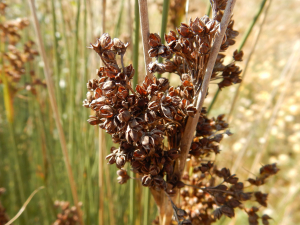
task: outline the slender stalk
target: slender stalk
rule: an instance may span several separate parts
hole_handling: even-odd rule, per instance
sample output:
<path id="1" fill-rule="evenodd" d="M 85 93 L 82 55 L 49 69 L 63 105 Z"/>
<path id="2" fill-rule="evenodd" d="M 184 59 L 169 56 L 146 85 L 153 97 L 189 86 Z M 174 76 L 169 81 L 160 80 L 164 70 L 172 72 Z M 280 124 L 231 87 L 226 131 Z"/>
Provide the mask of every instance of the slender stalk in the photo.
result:
<path id="1" fill-rule="evenodd" d="M 242 76 L 242 81 L 244 80 L 248 66 L 254 52 L 260 36 L 261 32 L 267 16 L 269 8 L 271 4 L 272 0 L 269 0 L 266 7 L 265 12 L 263 16 L 262 21 L 256 34 L 255 39 L 250 52 L 248 56 L 246 63 L 245 61 L 245 66 L 243 70 Z M 237 85 L 239 86 L 238 87 L 235 93 L 233 101 L 231 105 L 227 119 L 228 123 L 232 122 L 231 121 L 231 118 L 234 107 L 240 92 L 241 85 L 243 83 L 241 83 Z"/>
<path id="2" fill-rule="evenodd" d="M 134 179 L 130 179 L 130 193 L 129 210 L 129 224 L 133 224 L 134 225 L 136 222 L 136 206 L 135 208 L 136 202 L 136 197 L 135 186 L 135 181 Z M 132 177 L 136 176 L 135 175 L 131 170 L 130 175 Z"/>
<path id="3" fill-rule="evenodd" d="M 25 201 L 25 190 L 23 185 L 22 176 L 22 171 L 20 166 L 20 162 L 18 154 L 17 144 L 15 139 L 14 122 L 14 118 L 13 97 L 13 88 L 8 81 L 8 80 L 4 73 L 4 57 L 5 42 L 4 37 L 1 37 L 0 50 L 1 55 L 0 56 L 0 64 L 2 69 L 1 70 L 0 77 L 2 81 L 4 86 L 3 89 L 3 94 L 5 110 L 6 116 L 8 121 L 9 129 L 9 133 L 11 141 L 11 145 L 13 157 L 14 158 L 16 162 L 14 162 L 14 167 L 16 175 L 16 179 L 18 184 L 18 190 L 20 195 L 20 199 L 22 203 Z M 28 215 L 26 211 L 25 216 L 25 222 L 28 222 Z"/>
<path id="4" fill-rule="evenodd" d="M 80 208 L 78 204 L 78 196 L 76 188 L 76 185 L 70 163 L 67 147 L 62 125 L 61 123 L 55 96 L 53 82 L 50 73 L 49 65 L 47 59 L 45 49 L 42 40 L 41 32 L 36 13 L 35 5 L 34 4 L 34 0 L 28 0 L 32 15 L 33 22 L 35 30 L 37 37 L 37 41 L 39 48 L 44 64 L 44 72 L 47 85 L 47 88 L 54 117 L 55 119 L 56 126 L 58 130 L 60 141 L 61 146 L 64 157 L 64 159 L 67 170 L 69 180 L 73 197 L 74 203 L 78 213 L 79 219 L 80 224 L 83 225 L 84 223 L 82 218 L 82 214 Z"/>
<path id="5" fill-rule="evenodd" d="M 87 20 L 87 0 L 84 0 L 84 22 L 83 20 L 84 25 L 83 42 L 85 44 L 87 44 L 87 29 L 88 25 Z M 85 83 L 87 81 L 88 67 L 88 58 L 87 49 L 85 46 L 83 51 L 84 59 L 84 66 L 83 81 L 81 82 Z M 87 86 L 83 85 L 83 91 L 82 89 L 83 96 L 82 96 L 84 100 L 85 95 L 86 87 Z M 88 112 L 86 109 L 83 114 L 83 117 L 86 118 L 87 118 L 87 114 Z M 86 121 L 82 120 L 84 121 L 84 126 L 85 128 L 87 124 Z"/>
<path id="6" fill-rule="evenodd" d="M 74 118 L 76 110 L 75 107 L 75 91 L 77 79 L 77 69 L 78 49 L 79 29 L 80 11 L 81 5 L 80 0 L 77 0 L 77 9 L 75 31 L 75 36 L 73 53 L 73 57 L 71 69 L 70 96 L 69 103 L 70 101 L 69 112 L 69 142 L 69 146 L 70 152 L 74 152 L 74 146 L 75 148 L 74 141 L 74 132 L 75 134 L 74 123 L 75 123 Z M 72 155 L 71 153 L 71 158 L 73 158 Z"/>
<path id="7" fill-rule="evenodd" d="M 139 8 L 140 18 L 141 28 L 143 47 L 144 53 L 144 57 L 146 74 L 149 78 L 153 78 L 153 74 L 148 71 L 147 68 L 148 66 L 151 62 L 152 61 L 148 54 L 149 48 L 149 43 L 148 45 L 149 39 L 149 34 L 150 34 L 149 30 L 149 26 L 148 11 L 147 0 L 139 0 Z"/>
<path id="8" fill-rule="evenodd" d="M 102 33 L 106 32 L 105 31 L 106 25 L 106 0 L 102 0 Z"/>
<path id="9" fill-rule="evenodd" d="M 114 33 L 114 37 L 119 37 L 121 28 L 122 16 L 123 16 L 124 4 L 124 0 L 121 1 L 120 9 L 118 14 L 118 18 Z"/>
<path id="10" fill-rule="evenodd" d="M 104 171 L 103 172 L 104 165 L 103 167 L 104 157 L 103 159 L 104 150 L 105 146 L 103 136 L 104 135 L 101 128 L 99 128 L 99 134 L 98 145 L 99 143 L 98 150 L 98 172 L 99 192 L 99 225 L 105 224 L 104 223 L 104 198 L 105 194 L 104 189 L 104 175 L 103 177 Z M 105 33 L 106 27 L 106 0 L 102 0 L 102 33 Z"/>
<path id="11" fill-rule="evenodd" d="M 132 7 L 131 0 L 127 0 L 127 26 L 129 38 L 129 48 L 131 55 L 132 58 L 133 50 L 133 26 L 132 22 L 133 24 L 132 17 Z"/>
<path id="12" fill-rule="evenodd" d="M 103 166 L 104 170 L 106 186 L 107 191 L 107 195 L 108 199 L 112 199 L 113 199 L 112 190 L 110 187 L 112 187 L 110 177 L 109 171 L 108 164 L 104 164 Z M 111 200 L 109 202 L 108 200 L 109 215 L 110 225 L 114 225 L 116 224 L 115 220 L 114 211 L 114 202 Z M 106 148 L 109 147 L 104 138 L 103 139 L 101 143 L 104 147 L 103 152 L 104 154 Z M 102 134 L 105 138 L 105 135 L 107 136 L 108 134 L 104 134 L 102 131 Z M 102 162 L 103 164 L 103 161 Z"/>
<path id="13" fill-rule="evenodd" d="M 105 224 L 104 223 L 104 198 L 105 194 L 104 191 L 104 187 L 103 182 L 104 184 L 103 171 L 103 160 L 104 162 L 103 155 L 103 134 L 101 129 L 99 127 L 99 145 L 98 149 L 99 159 L 99 196 L 99 225 Z"/>
<path id="14" fill-rule="evenodd" d="M 57 26 L 54 0 L 51 0 L 51 9 L 53 22 L 53 28 L 52 26 L 53 31 L 54 49 L 53 47 L 54 53 L 54 65 L 55 63 L 54 69 L 56 77 L 55 79 L 56 91 L 56 95 L 59 103 L 61 103 L 60 96 L 61 96 L 60 91 L 59 85 L 60 77 L 59 61 L 58 48 L 58 40 L 56 36 L 57 30 Z M 61 108 L 61 104 L 58 104 L 59 111 L 60 113 L 62 112 Z"/>
<path id="15" fill-rule="evenodd" d="M 70 49 L 69 46 L 69 42 L 67 36 L 67 32 L 65 24 L 64 13 L 63 7 L 64 8 L 62 5 L 62 0 L 59 0 L 60 11 L 61 13 L 62 21 L 61 21 L 63 32 L 62 31 L 62 36 L 64 40 L 64 46 L 66 50 L 66 52 L 67 64 L 70 69 L 71 66 L 71 58 L 69 50 Z"/>
<path id="16" fill-rule="evenodd" d="M 144 191 L 144 212 L 143 225 L 148 225 L 149 223 L 149 219 L 150 203 L 150 190 L 149 188 L 145 188 Z"/>
<path id="17" fill-rule="evenodd" d="M 11 139 L 11 147 L 13 155 L 13 157 L 16 161 L 14 164 L 15 171 L 18 184 L 18 187 L 20 195 L 20 199 L 23 204 L 25 201 L 24 183 L 22 177 L 22 170 L 20 166 L 20 160 L 18 155 L 18 151 L 15 138 L 14 124 L 9 122 L 9 128 Z M 25 217 L 25 222 L 29 222 L 29 220 L 28 213 L 26 212 L 24 213 Z"/>
<path id="18" fill-rule="evenodd" d="M 211 10 L 211 5 L 209 1 L 206 11 L 206 15 L 209 16 L 210 16 Z"/>
<path id="19" fill-rule="evenodd" d="M 138 68 L 139 48 L 139 9 L 138 0 L 135 0 L 134 11 L 135 18 L 134 19 L 135 26 L 134 35 L 133 55 L 133 66 L 135 70 L 135 74 L 133 78 L 133 88 L 134 90 L 138 82 Z M 134 179 L 130 179 L 130 204 L 129 208 L 130 212 L 129 220 L 133 225 L 136 219 L 135 216 L 136 213 L 135 206 L 136 201 L 135 196 L 136 195 L 135 190 L 135 181 Z M 131 171 L 129 176 L 133 177 L 136 175 Z"/>
<path id="20" fill-rule="evenodd" d="M 161 43 L 164 44 L 165 42 L 164 36 L 166 32 L 166 30 L 168 19 L 168 14 L 170 1 L 168 0 L 164 0 L 163 5 L 162 19 L 161 30 L 161 35 L 160 33 L 161 39 Z M 158 60 L 159 62 L 160 64 L 163 61 L 161 57 L 160 56 Z M 161 74 L 157 74 L 157 78 L 160 78 L 161 76 Z"/>
<path id="21" fill-rule="evenodd" d="M 25 210 L 27 206 L 30 202 L 36 193 L 40 191 L 40 190 L 44 188 L 44 186 L 43 186 L 41 187 L 40 187 L 34 191 L 32 193 L 24 203 L 23 205 L 19 211 L 10 221 L 5 224 L 6 225 L 10 225 L 20 217 L 21 215 Z"/>
<path id="22" fill-rule="evenodd" d="M 251 33 L 253 28 L 257 21 L 260 15 L 263 10 L 264 7 L 267 0 L 263 0 L 261 3 L 261 4 L 250 25 L 247 30 L 238 49 L 238 51 L 242 51 L 241 50 L 244 46 L 247 40 Z M 208 108 L 207 113 L 208 115 L 211 110 L 217 99 L 220 92 L 220 89 L 218 88 L 211 103 Z"/>
<path id="23" fill-rule="evenodd" d="M 226 7 L 218 32 L 215 39 L 207 65 L 206 71 L 204 77 L 200 92 L 198 96 L 196 107 L 198 112 L 193 117 L 189 117 L 181 140 L 180 146 L 181 152 L 180 156 L 178 160 L 178 164 L 176 165 L 174 173 L 182 175 L 185 167 L 188 154 L 197 124 L 207 91 L 211 76 L 217 56 L 220 50 L 221 44 L 229 22 L 231 17 L 235 2 L 235 0 L 229 0 Z M 159 192 L 151 189 L 152 194 L 159 208 L 160 214 L 160 224 L 167 225 L 171 223 L 173 211 L 172 205 L 170 203 L 168 198 L 163 191 Z"/>
<path id="24" fill-rule="evenodd" d="M 134 38 L 134 42 L 133 59 L 133 66 L 135 70 L 135 74 L 133 78 L 133 88 L 135 89 L 136 86 L 138 82 L 138 67 L 139 49 L 139 24 L 140 26 L 139 19 L 139 9 L 138 0 L 135 0 L 134 11 L 135 19 L 135 25 Z"/>
<path id="25" fill-rule="evenodd" d="M 186 19 L 186 23 L 188 23 L 188 19 L 189 5 L 189 0 L 186 1 L 185 13 Z"/>
<path id="26" fill-rule="evenodd" d="M 180 163 L 177 169 L 180 174 L 183 172 L 186 163 L 186 159 L 190 148 L 191 142 L 192 142 L 199 117 L 206 95 L 211 76 L 217 56 L 219 52 L 222 41 L 226 30 L 231 17 L 231 16 L 235 2 L 235 0 L 228 0 L 226 8 L 220 26 L 217 37 L 215 39 L 208 62 L 205 74 L 200 92 L 198 96 L 197 106 L 196 104 L 197 112 L 194 117 L 189 117 L 185 128 L 180 147 L 181 151 L 181 155 L 179 159 Z"/>

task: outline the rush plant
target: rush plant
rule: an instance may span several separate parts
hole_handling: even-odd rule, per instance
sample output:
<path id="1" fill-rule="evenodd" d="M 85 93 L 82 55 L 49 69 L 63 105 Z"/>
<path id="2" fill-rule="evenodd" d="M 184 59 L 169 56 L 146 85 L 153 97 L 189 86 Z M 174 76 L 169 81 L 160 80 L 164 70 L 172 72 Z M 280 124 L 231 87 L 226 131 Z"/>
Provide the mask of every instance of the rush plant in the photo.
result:
<path id="1" fill-rule="evenodd" d="M 93 113 L 87 121 L 92 125 L 97 125 L 111 135 L 113 142 L 118 144 L 118 148 L 112 147 L 111 152 L 106 158 L 109 164 L 115 164 L 118 168 L 118 182 L 122 184 L 126 183 L 130 177 L 124 167 L 126 163 L 130 163 L 130 169 L 140 177 L 135 181 L 150 189 L 153 197 L 159 209 L 159 217 L 155 224 L 171 224 L 173 220 L 180 224 L 212 224 L 223 216 L 234 217 L 236 207 L 245 210 L 249 217 L 249 225 L 257 224 L 260 218 L 264 224 L 269 224 L 267 215 L 257 216 L 258 207 L 254 206 L 246 208 L 246 202 L 250 201 L 255 202 L 262 206 L 267 206 L 267 194 L 260 191 L 255 187 L 263 185 L 268 177 L 277 173 L 278 169 L 275 164 L 262 166 L 256 179 L 250 179 L 244 183 L 240 181 L 236 174 L 232 174 L 228 168 L 219 168 L 215 162 L 216 155 L 220 153 L 219 144 L 225 135 L 230 136 L 229 126 L 224 119 L 224 115 L 220 115 L 216 118 L 209 118 L 203 104 L 208 92 L 208 85 L 210 81 L 217 81 L 219 90 L 240 82 L 241 69 L 235 64 L 242 60 L 243 52 L 237 50 L 233 52 L 231 63 L 224 64 L 225 51 L 233 44 L 238 33 L 234 28 L 232 13 L 235 1 L 229 0 L 212 0 L 212 18 L 205 16 L 191 20 L 188 24 L 182 23 L 176 32 L 172 31 L 162 37 L 153 32 L 148 35 L 147 42 L 149 48 L 148 55 L 156 60 L 147 65 L 147 74 L 142 84 L 137 85 L 134 90 L 132 82 L 136 69 L 131 65 L 124 65 L 124 58 L 128 45 L 117 38 L 112 39 L 110 35 L 105 33 L 90 47 L 98 54 L 104 65 L 99 68 L 97 77 L 87 82 L 87 97 L 83 102 L 83 106 L 92 109 Z M 181 81 L 178 87 L 170 86 L 169 80 L 163 77 L 157 78 L 152 74 L 156 73 L 176 73 Z"/>

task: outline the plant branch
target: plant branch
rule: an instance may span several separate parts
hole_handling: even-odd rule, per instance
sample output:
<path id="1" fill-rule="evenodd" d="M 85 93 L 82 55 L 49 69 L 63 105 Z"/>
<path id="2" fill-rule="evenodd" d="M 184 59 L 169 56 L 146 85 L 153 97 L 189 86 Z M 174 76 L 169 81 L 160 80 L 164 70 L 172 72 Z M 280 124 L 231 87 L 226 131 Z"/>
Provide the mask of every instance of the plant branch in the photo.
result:
<path id="1" fill-rule="evenodd" d="M 238 49 L 238 51 L 239 53 L 245 44 L 252 31 L 252 30 L 258 19 L 264 7 L 267 0 L 262 0 L 260 7 L 254 17 L 243 38 L 241 43 Z M 208 115 L 211 110 L 213 106 L 217 99 L 220 92 L 220 89 L 218 88 L 211 103 L 208 108 L 207 113 Z"/>
<path id="2" fill-rule="evenodd" d="M 149 26 L 148 11 L 147 0 L 139 0 L 139 7 L 140 19 L 142 38 L 143 43 L 144 57 L 146 74 L 149 78 L 153 78 L 153 74 L 148 71 L 147 68 L 148 66 L 151 62 L 152 61 L 148 54 L 149 48 L 149 43 L 148 45 L 149 39 L 149 34 L 150 34 L 149 30 Z"/>
<path id="3" fill-rule="evenodd" d="M 181 152 L 179 160 L 179 164 L 176 169 L 181 174 L 183 172 L 188 154 L 194 135 L 194 134 L 198 121 L 206 95 L 211 76 L 215 63 L 218 54 L 221 46 L 224 35 L 231 17 L 235 2 L 235 0 L 229 0 L 226 7 L 220 26 L 211 51 L 211 54 L 208 61 L 206 70 L 204 78 L 200 92 L 198 96 L 198 100 L 196 106 L 197 112 L 194 117 L 189 117 L 187 122 L 180 146 Z"/>
<path id="4" fill-rule="evenodd" d="M 36 13 L 35 5 L 34 4 L 34 0 L 28 0 L 30 8 L 32 13 L 32 17 L 35 31 L 37 36 L 37 41 L 39 48 L 44 64 L 44 72 L 48 91 L 51 105 L 53 112 L 55 120 L 56 126 L 58 130 L 60 141 L 61 146 L 67 171 L 70 184 L 73 198 L 76 209 L 77 210 L 80 224 L 83 225 L 84 223 L 82 217 L 82 213 L 79 207 L 78 200 L 78 196 L 76 188 L 76 184 L 74 178 L 70 162 L 68 153 L 66 141 L 59 115 L 57 104 L 54 91 L 54 87 L 52 79 L 50 74 L 50 70 L 46 55 L 45 48 L 42 39 L 41 32 Z"/>

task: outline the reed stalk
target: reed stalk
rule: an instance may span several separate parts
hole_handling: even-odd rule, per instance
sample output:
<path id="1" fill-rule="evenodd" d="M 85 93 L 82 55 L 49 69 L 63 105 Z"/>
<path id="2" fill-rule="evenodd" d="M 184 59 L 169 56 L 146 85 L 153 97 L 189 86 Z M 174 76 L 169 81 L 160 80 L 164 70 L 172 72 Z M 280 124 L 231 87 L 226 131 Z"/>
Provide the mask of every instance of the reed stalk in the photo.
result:
<path id="1" fill-rule="evenodd" d="M 148 225 L 149 223 L 150 202 L 150 192 L 149 188 L 145 188 L 144 191 L 144 210 L 143 225 Z"/>
<path id="2" fill-rule="evenodd" d="M 13 158 L 15 159 L 14 167 L 16 175 L 16 179 L 18 183 L 18 190 L 20 195 L 20 199 L 22 203 L 24 203 L 26 199 L 25 200 L 25 195 L 24 182 L 22 178 L 22 170 L 20 166 L 20 160 L 18 155 L 18 151 L 16 143 L 15 136 L 14 123 L 10 122 L 8 123 L 9 127 L 9 131 L 11 140 L 11 146 Z M 27 212 L 24 213 L 26 223 L 29 222 L 29 217 Z"/>
<path id="3" fill-rule="evenodd" d="M 253 29 L 253 28 L 257 21 L 260 15 L 264 8 L 265 4 L 267 0 L 263 0 L 261 3 L 259 8 L 252 21 L 247 30 L 242 39 L 242 41 L 238 49 L 238 52 L 240 52 L 244 46 Z M 220 92 L 220 89 L 218 88 L 215 94 L 211 103 L 208 108 L 207 113 L 208 114 L 209 114 L 211 110 L 217 99 Z"/>
<path id="4" fill-rule="evenodd" d="M 103 134 L 101 129 L 99 127 L 99 140 L 98 138 L 99 144 L 98 150 L 99 168 L 99 172 L 98 170 L 99 176 L 99 225 L 105 224 L 104 223 L 104 197 L 105 195 L 104 190 L 103 165 L 104 158 L 103 157 Z"/>
<path id="5" fill-rule="evenodd" d="M 187 0 L 186 3 L 185 11 L 186 23 L 188 23 L 188 19 L 189 5 L 189 0 Z"/>
<path id="6" fill-rule="evenodd" d="M 78 78 L 77 71 L 78 51 L 79 28 L 80 16 L 81 1 L 79 0 L 77 2 L 77 9 L 75 25 L 75 36 L 73 54 L 72 64 L 71 68 L 70 87 L 70 97 L 69 101 L 70 103 L 68 116 L 69 118 L 69 141 L 68 139 L 69 151 L 71 153 L 73 153 L 75 149 L 74 140 L 75 131 L 74 126 L 75 121 L 74 120 L 76 110 L 75 105 L 75 101 L 76 83 Z M 72 159 L 74 154 L 70 154 Z"/>
<path id="7" fill-rule="evenodd" d="M 98 172 L 99 192 L 99 225 L 100 225 L 104 224 L 105 220 L 104 219 L 104 199 L 105 195 L 104 188 L 104 175 L 103 177 L 104 171 L 104 164 L 103 166 L 104 158 L 104 151 L 105 147 L 103 134 L 102 129 L 98 128 L 99 133 L 98 144 L 99 144 L 98 149 Z M 105 33 L 106 27 L 106 0 L 102 0 L 102 33 Z"/>
<path id="8" fill-rule="evenodd" d="M 33 22 L 35 31 L 37 37 L 37 41 L 44 65 L 44 72 L 47 85 L 47 88 L 50 100 L 51 106 L 55 120 L 56 126 L 58 130 L 61 147 L 64 158 L 65 164 L 67 171 L 70 184 L 73 198 L 76 209 L 78 213 L 80 225 L 84 225 L 82 217 L 82 213 L 78 204 L 78 197 L 76 185 L 70 163 L 65 137 L 58 110 L 54 89 L 53 83 L 50 72 L 49 65 L 47 59 L 44 45 L 42 39 L 41 32 L 39 24 L 36 13 L 35 5 L 33 0 L 28 0 L 32 15 Z"/>
<path id="9" fill-rule="evenodd" d="M 116 37 L 119 37 L 120 36 L 121 26 L 122 19 L 124 7 L 124 0 L 121 1 L 120 9 L 118 14 L 118 18 L 114 33 L 115 38 Z"/>
<path id="10" fill-rule="evenodd" d="M 211 53 L 208 61 L 206 70 L 201 89 L 197 99 L 197 105 L 196 103 L 197 112 L 194 117 L 189 117 L 186 126 L 184 133 L 182 137 L 182 140 L 180 145 L 181 153 L 179 160 L 180 162 L 177 170 L 181 175 L 186 164 L 186 160 L 194 134 L 197 124 L 207 91 L 211 76 L 216 59 L 219 52 L 222 41 L 229 22 L 230 20 L 233 9 L 236 0 L 228 0 L 226 8 L 222 20 L 220 24 L 220 29 L 212 47 Z"/>
<path id="11" fill-rule="evenodd" d="M 148 66 L 151 62 L 152 61 L 148 54 L 149 48 L 149 43 L 148 45 L 149 37 L 149 33 L 150 35 L 149 28 L 149 24 L 148 11 L 147 0 L 138 0 L 139 4 L 139 8 L 140 20 L 141 30 L 143 46 L 144 58 L 146 75 L 151 79 L 153 78 L 153 74 L 149 72 L 147 68 Z"/>
<path id="12" fill-rule="evenodd" d="M 40 190 L 44 188 L 43 186 L 41 187 L 40 187 L 34 191 L 32 193 L 24 203 L 23 205 L 19 211 L 10 221 L 5 224 L 6 225 L 10 225 L 18 219 L 25 210 L 27 206 L 30 202 L 36 193 L 40 191 Z"/>
<path id="13" fill-rule="evenodd" d="M 108 164 L 104 164 L 103 166 L 105 173 L 105 180 L 106 184 L 107 196 L 109 200 L 108 202 L 109 216 L 110 225 L 116 225 L 115 218 L 114 213 L 115 215 L 114 206 L 114 202 L 112 201 L 113 197 L 112 190 L 110 187 L 112 187 L 110 175 L 109 177 L 109 171 Z M 106 142 L 104 138 L 103 137 L 101 144 L 106 147 L 104 148 L 110 147 Z M 102 131 L 102 135 L 104 136 L 105 135 Z M 103 187 L 102 189 L 104 189 L 104 184 Z"/>
<path id="14" fill-rule="evenodd" d="M 60 66 L 58 51 L 58 40 L 56 35 L 57 31 L 57 21 L 56 17 L 54 0 L 51 0 L 51 6 L 52 20 L 53 20 L 52 24 L 52 28 L 54 48 L 53 47 L 54 55 L 54 74 L 56 74 L 55 81 L 56 91 L 56 95 L 59 105 L 58 103 L 58 108 L 60 113 L 62 112 L 61 105 L 61 99 L 60 101 L 61 95 L 59 85 L 60 77 L 60 73 L 59 64 Z"/>
<path id="15" fill-rule="evenodd" d="M 105 147 L 103 145 L 103 133 L 101 129 L 99 127 L 98 132 L 98 174 L 99 194 L 99 206 L 98 211 L 99 221 L 99 225 L 104 224 L 105 219 L 104 218 L 104 199 L 105 195 L 104 186 L 104 164 L 103 166 L 104 159 L 103 152 Z M 106 0 L 102 0 L 102 10 L 101 8 L 102 14 L 102 27 L 101 32 L 104 33 L 105 33 L 106 21 Z"/>
<path id="16" fill-rule="evenodd" d="M 71 69 L 71 58 L 69 48 L 70 50 L 69 46 L 69 42 L 67 36 L 67 32 L 65 22 L 64 13 L 65 15 L 64 11 L 64 7 L 62 5 L 62 0 L 59 0 L 59 6 L 62 19 L 61 24 L 62 24 L 62 28 L 63 32 L 62 31 L 62 36 L 64 43 L 64 47 L 66 50 L 65 49 L 66 54 L 67 64 L 68 68 Z"/>
<path id="17" fill-rule="evenodd" d="M 138 0 L 135 0 L 134 5 L 134 19 L 135 27 L 134 34 L 133 53 L 133 66 L 135 69 L 135 74 L 133 78 L 133 89 L 135 89 L 135 88 L 138 83 L 138 68 L 139 48 L 139 24 L 140 26 L 139 19 L 139 9 Z M 130 179 L 129 184 L 130 182 L 130 204 L 129 208 L 130 212 L 129 220 L 133 222 L 132 223 L 133 225 L 136 220 L 135 216 L 136 212 L 135 207 L 136 201 L 135 197 L 136 193 L 135 191 L 136 187 L 135 182 L 137 182 L 133 179 Z M 132 177 L 136 176 L 135 175 L 131 170 L 130 175 Z"/>
<path id="18" fill-rule="evenodd" d="M 170 1 L 168 0 L 164 0 L 163 3 L 162 21 L 161 26 L 161 35 L 160 33 L 161 39 L 161 43 L 164 44 L 165 42 L 164 36 L 166 32 L 166 30 L 168 19 L 168 14 Z M 158 60 L 159 62 L 160 63 L 162 62 L 162 58 L 160 56 Z M 157 74 L 157 78 L 160 78 L 161 76 L 161 74 Z"/>
<path id="19" fill-rule="evenodd" d="M 219 52 L 223 38 L 225 33 L 233 11 L 235 0 L 229 0 L 226 7 L 220 26 L 218 33 L 214 41 L 209 58 L 207 65 L 205 74 L 199 95 L 198 95 L 196 107 L 197 111 L 194 117 L 189 117 L 182 137 L 180 145 L 181 153 L 178 159 L 178 165 L 176 165 L 174 173 L 182 175 L 185 167 L 188 154 L 194 135 L 193 135 L 195 131 L 199 117 L 206 95 L 211 76 L 217 56 Z M 170 203 L 168 198 L 163 191 L 158 192 L 151 189 L 152 194 L 159 208 L 160 212 L 160 224 L 165 225 L 170 224 L 172 219 L 173 209 Z M 173 202 L 177 199 L 173 198 Z"/>
<path id="20" fill-rule="evenodd" d="M 13 89 L 11 85 L 9 83 L 4 73 L 4 70 L 2 69 L 0 76 L 4 86 L 3 91 L 3 95 L 5 110 L 6 115 L 9 127 L 9 133 L 11 141 L 12 154 L 15 161 L 14 164 L 14 168 L 16 175 L 16 179 L 18 183 L 18 191 L 20 195 L 20 198 L 21 202 L 25 202 L 25 190 L 23 184 L 24 183 L 22 179 L 22 171 L 20 166 L 20 162 L 18 154 L 17 144 L 15 139 L 14 120 L 13 96 Z M 0 50 L 1 55 L 0 56 L 0 62 L 1 68 L 3 68 L 4 68 L 4 57 L 3 59 L 5 46 L 4 47 L 5 41 L 3 37 L 1 37 Z M 25 214 L 25 222 L 28 222 L 29 220 L 27 212 Z"/>
<path id="21" fill-rule="evenodd" d="M 134 21 L 135 25 L 134 36 L 134 41 L 133 58 L 133 66 L 135 69 L 135 74 L 133 78 L 133 88 L 135 88 L 138 83 L 138 74 L 139 70 L 138 69 L 139 49 L 139 25 L 140 27 L 139 18 L 139 9 L 138 0 L 135 0 L 134 11 L 135 18 Z"/>
<path id="22" fill-rule="evenodd" d="M 210 16 L 211 12 L 211 5 L 210 1 L 209 1 L 206 11 L 206 15 L 209 16 Z"/>

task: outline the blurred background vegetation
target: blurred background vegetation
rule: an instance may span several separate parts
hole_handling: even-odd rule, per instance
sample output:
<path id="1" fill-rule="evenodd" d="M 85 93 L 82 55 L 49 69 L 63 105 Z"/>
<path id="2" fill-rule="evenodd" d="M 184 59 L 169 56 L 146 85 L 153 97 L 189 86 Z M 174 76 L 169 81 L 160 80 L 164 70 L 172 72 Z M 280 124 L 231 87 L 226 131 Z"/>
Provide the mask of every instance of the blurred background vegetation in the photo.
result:
<path id="1" fill-rule="evenodd" d="M 261 164 L 277 162 L 281 171 L 263 187 L 265 192 L 269 192 L 269 205 L 265 210 L 273 219 L 270 224 L 298 224 L 300 220 L 300 201 L 299 197 L 300 185 L 298 178 L 300 171 L 300 114 L 299 37 L 300 27 L 299 20 L 300 10 L 298 0 L 256 0 L 252 1 L 237 1 L 234 11 L 235 28 L 240 34 L 231 52 L 240 45 L 246 32 L 262 3 L 266 3 L 243 48 L 245 60 L 239 64 L 242 69 L 248 64 L 237 96 L 237 84 L 221 91 L 210 112 L 211 117 L 232 111 L 229 118 L 231 131 L 235 134 L 223 141 L 221 157 L 217 157 L 217 163 L 226 166 L 244 178 L 255 177 Z M 99 147 L 103 152 L 103 156 L 110 152 L 111 140 L 104 134 L 99 134 L 98 128 L 89 125 L 86 121 L 90 113 L 82 104 L 86 91 L 86 81 L 95 77 L 100 63 L 98 56 L 87 48 L 92 41 L 93 44 L 102 33 L 103 9 L 101 1 L 87 0 L 54 0 L 48 1 L 36 0 L 37 14 L 55 88 L 60 118 L 67 141 L 68 152 L 76 184 L 79 199 L 82 203 L 82 208 L 85 224 L 124 224 L 131 224 L 132 214 L 136 224 L 150 224 L 155 217 L 157 210 L 152 198 L 148 204 L 145 188 L 136 183 L 132 192 L 128 183 L 123 185 L 118 185 L 115 165 L 109 167 L 104 161 L 103 167 L 99 168 Z M 36 92 L 31 92 L 22 87 L 33 81 L 29 71 L 34 71 L 37 78 L 44 81 L 43 62 L 39 55 L 35 60 L 25 64 L 25 73 L 18 84 L 19 90 L 10 100 L 13 104 L 14 117 L 12 123 L 7 119 L 5 103 L 5 85 L 0 85 L 0 186 L 6 189 L 0 200 L 10 218 L 14 216 L 31 193 L 41 186 L 46 186 L 32 198 L 26 210 L 14 224 L 53 224 L 61 209 L 53 206 L 56 200 L 67 201 L 73 206 L 72 195 L 57 130 L 46 87 L 36 85 Z M 125 57 L 126 64 L 132 63 L 135 55 L 139 62 L 137 70 L 138 79 L 142 80 L 145 74 L 143 60 L 142 45 L 140 35 L 135 36 L 137 20 L 136 0 L 107 0 L 105 10 L 105 31 L 112 36 L 132 44 Z M 187 1 L 171 0 L 165 4 L 170 10 L 163 10 L 164 0 L 148 0 L 150 32 L 161 33 L 163 12 L 168 13 L 167 32 L 188 18 L 202 17 L 208 11 L 209 0 L 193 0 Z M 31 20 L 31 14 L 27 1 L 21 0 L 9 0 L 5 15 L 1 17 L 1 22 L 26 17 Z M 28 39 L 37 42 L 32 23 L 21 32 L 21 40 L 17 47 L 21 47 Z M 221 220 L 218 224 L 247 224 L 247 216 L 241 210 L 233 220 Z M 217 84 L 211 84 L 206 106 L 210 105 L 217 89 Z M 101 196 L 103 218 L 99 223 L 99 200 Z M 98 171 L 103 177 L 104 185 L 99 190 Z M 176 85 L 179 78 L 175 75 L 170 75 L 171 84 Z M 139 38 L 138 48 L 132 48 Z M 7 47 L 1 43 L 1 53 Z"/>

